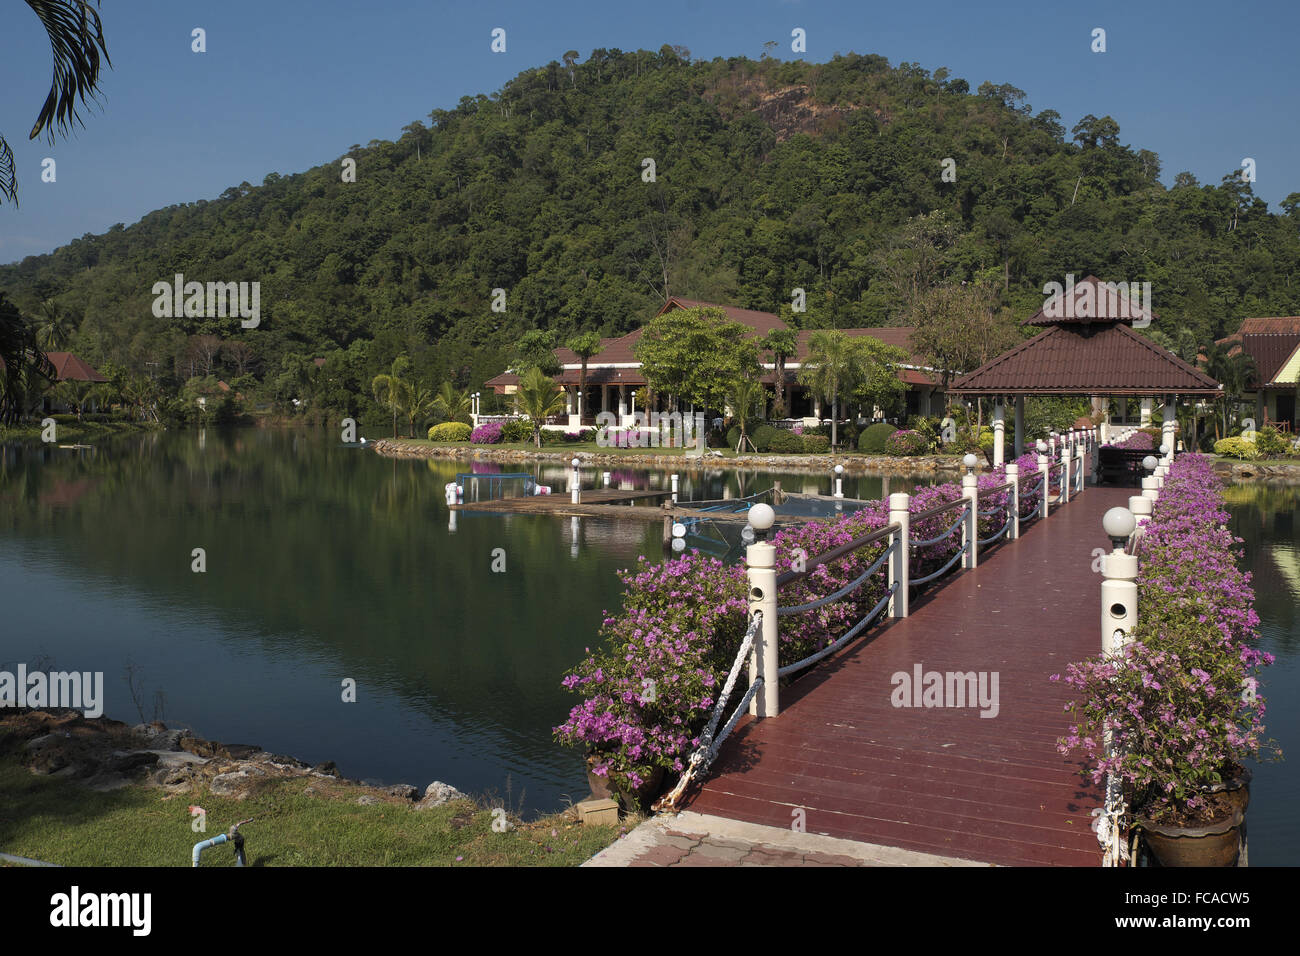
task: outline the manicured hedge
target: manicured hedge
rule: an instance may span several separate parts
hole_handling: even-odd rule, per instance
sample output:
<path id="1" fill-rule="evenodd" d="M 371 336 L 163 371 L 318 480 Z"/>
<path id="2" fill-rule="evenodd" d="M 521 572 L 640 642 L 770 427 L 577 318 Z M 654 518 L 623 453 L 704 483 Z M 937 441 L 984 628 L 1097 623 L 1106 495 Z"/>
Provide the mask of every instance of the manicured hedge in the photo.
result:
<path id="1" fill-rule="evenodd" d="M 892 425 L 882 422 L 871 425 L 861 432 L 858 442 L 859 451 L 870 454 L 884 454 L 886 450 L 886 441 L 897 429 Z"/>
<path id="2" fill-rule="evenodd" d="M 769 439 L 769 452 L 785 454 L 799 454 L 804 452 L 804 441 L 802 436 L 796 435 L 789 431 L 777 430 L 775 434 Z"/>
<path id="3" fill-rule="evenodd" d="M 452 442 L 469 441 L 472 432 L 471 425 L 460 422 L 445 422 L 429 428 L 428 439 L 435 442 Z"/>
<path id="4" fill-rule="evenodd" d="M 508 420 L 503 426 L 502 439 L 503 443 L 518 443 L 531 441 L 533 437 L 533 428 L 531 420 L 526 418 Z"/>
<path id="5" fill-rule="evenodd" d="M 758 452 L 764 453 L 770 450 L 773 437 L 779 433 L 779 430 L 768 424 L 762 424 L 752 431 L 750 435 L 754 445 Z"/>
<path id="6" fill-rule="evenodd" d="M 830 448 L 830 442 L 829 437 L 821 435 L 805 433 L 802 437 L 804 453 L 811 454 L 821 454 L 828 453 Z"/>
<path id="7" fill-rule="evenodd" d="M 888 455 L 902 457 L 912 457 L 924 454 L 929 450 L 930 444 L 929 440 L 919 432 L 910 430 L 898 430 L 888 436 L 885 442 L 885 450 Z"/>

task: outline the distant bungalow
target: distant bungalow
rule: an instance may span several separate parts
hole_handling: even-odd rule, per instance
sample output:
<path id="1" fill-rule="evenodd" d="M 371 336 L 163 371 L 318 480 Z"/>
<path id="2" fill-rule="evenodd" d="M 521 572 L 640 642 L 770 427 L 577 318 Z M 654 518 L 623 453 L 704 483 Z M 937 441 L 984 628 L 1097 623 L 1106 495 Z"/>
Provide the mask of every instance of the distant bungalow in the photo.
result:
<path id="1" fill-rule="evenodd" d="M 1254 361 L 1254 372 L 1248 382 L 1244 399 L 1255 404 L 1255 418 L 1258 426 L 1272 424 L 1290 433 L 1297 432 L 1297 395 L 1300 391 L 1300 317 L 1246 318 L 1237 332 L 1215 343 L 1230 348 L 1229 355 L 1245 352 Z"/>
<path id="2" fill-rule="evenodd" d="M 639 329 L 622 336 L 601 339 L 601 351 L 588 361 L 586 380 L 587 395 L 583 395 L 581 424 L 595 424 L 595 416 L 602 412 L 616 413 L 620 425 L 633 425 L 637 410 L 634 391 L 648 385 L 634 351 L 644 329 Z M 872 336 L 885 344 L 902 348 L 910 357 L 899 367 L 897 375 L 906 386 L 905 414 L 941 415 L 946 404 L 937 373 L 911 350 L 912 327 L 845 328 L 839 331 L 850 337 Z M 796 330 L 796 354 L 786 361 L 784 392 L 788 416 L 812 426 L 823 419 L 822 398 L 798 382 L 797 375 L 808 355 L 808 342 L 814 330 Z M 751 338 L 763 337 L 771 330 L 789 328 L 776 314 L 672 296 L 656 316 L 678 309 L 699 308 L 719 308 L 733 321 L 751 328 Z M 578 426 L 577 395 L 582 365 L 581 358 L 565 347 L 553 351 L 562 371 L 554 379 L 565 392 L 569 428 Z M 764 373 L 759 380 L 767 387 L 764 414 L 769 413 L 775 396 L 776 366 L 769 356 L 760 357 Z M 509 370 L 484 382 L 498 395 L 515 394 L 520 378 Z"/>

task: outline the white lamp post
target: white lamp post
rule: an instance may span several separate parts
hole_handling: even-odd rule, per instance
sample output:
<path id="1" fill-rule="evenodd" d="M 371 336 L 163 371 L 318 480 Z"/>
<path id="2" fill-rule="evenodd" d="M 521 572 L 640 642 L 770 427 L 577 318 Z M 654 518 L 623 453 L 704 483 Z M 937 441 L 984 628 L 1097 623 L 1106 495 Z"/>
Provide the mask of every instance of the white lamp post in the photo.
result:
<path id="1" fill-rule="evenodd" d="M 580 500 L 580 479 L 579 466 L 580 462 L 578 458 L 574 457 L 571 461 L 572 470 L 571 489 L 571 502 L 576 505 Z"/>
<path id="2" fill-rule="evenodd" d="M 833 497 L 842 499 L 844 496 L 842 488 L 842 477 L 844 470 L 843 464 L 836 464 L 833 469 L 835 477 Z"/>
<path id="3" fill-rule="evenodd" d="M 755 612 L 762 612 L 762 621 L 757 633 L 749 664 L 750 684 L 762 678 L 763 686 L 750 702 L 750 713 L 757 717 L 775 717 L 779 712 L 777 597 L 775 549 L 765 538 L 775 519 L 775 511 L 768 504 L 757 504 L 749 510 L 747 518 L 756 540 L 746 548 L 746 563 L 749 588 L 748 602 L 751 618 Z"/>

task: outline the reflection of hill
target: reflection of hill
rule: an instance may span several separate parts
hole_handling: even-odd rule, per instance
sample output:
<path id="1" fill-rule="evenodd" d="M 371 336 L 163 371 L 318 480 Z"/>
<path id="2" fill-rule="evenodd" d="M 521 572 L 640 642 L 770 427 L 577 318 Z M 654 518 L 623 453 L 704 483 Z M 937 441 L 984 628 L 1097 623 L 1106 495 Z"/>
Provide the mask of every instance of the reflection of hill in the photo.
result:
<path id="1" fill-rule="evenodd" d="M 1295 511 L 1300 507 L 1300 487 L 1241 483 L 1226 490 L 1232 516 L 1232 531 L 1243 539 L 1244 565 L 1252 574 L 1252 584 L 1256 597 L 1256 609 L 1261 619 L 1261 632 L 1287 651 L 1300 650 L 1300 616 L 1296 613 L 1300 604 L 1300 538 L 1294 518 Z"/>

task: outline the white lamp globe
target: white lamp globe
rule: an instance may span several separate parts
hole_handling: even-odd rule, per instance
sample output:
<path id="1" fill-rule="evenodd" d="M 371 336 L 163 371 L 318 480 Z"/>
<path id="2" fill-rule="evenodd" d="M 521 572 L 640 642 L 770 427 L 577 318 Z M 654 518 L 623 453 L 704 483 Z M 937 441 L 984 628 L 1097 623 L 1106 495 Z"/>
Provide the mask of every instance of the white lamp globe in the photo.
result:
<path id="1" fill-rule="evenodd" d="M 1148 455 L 1142 461 L 1142 467 L 1148 471 L 1153 471 L 1157 467 L 1158 461 L 1154 456 Z"/>
<path id="2" fill-rule="evenodd" d="M 962 460 L 964 465 L 968 468 L 974 468 L 977 460 L 975 455 L 972 453 L 967 453 Z"/>
<path id="3" fill-rule="evenodd" d="M 770 529 L 774 523 L 775 517 L 774 509 L 766 504 L 757 504 L 748 511 L 748 524 L 757 532 L 764 532 Z"/>
<path id="4" fill-rule="evenodd" d="M 1136 527 L 1136 518 L 1129 509 L 1122 507 L 1116 507 L 1108 510 L 1103 517 L 1103 529 L 1112 540 L 1126 539 L 1132 534 Z"/>

